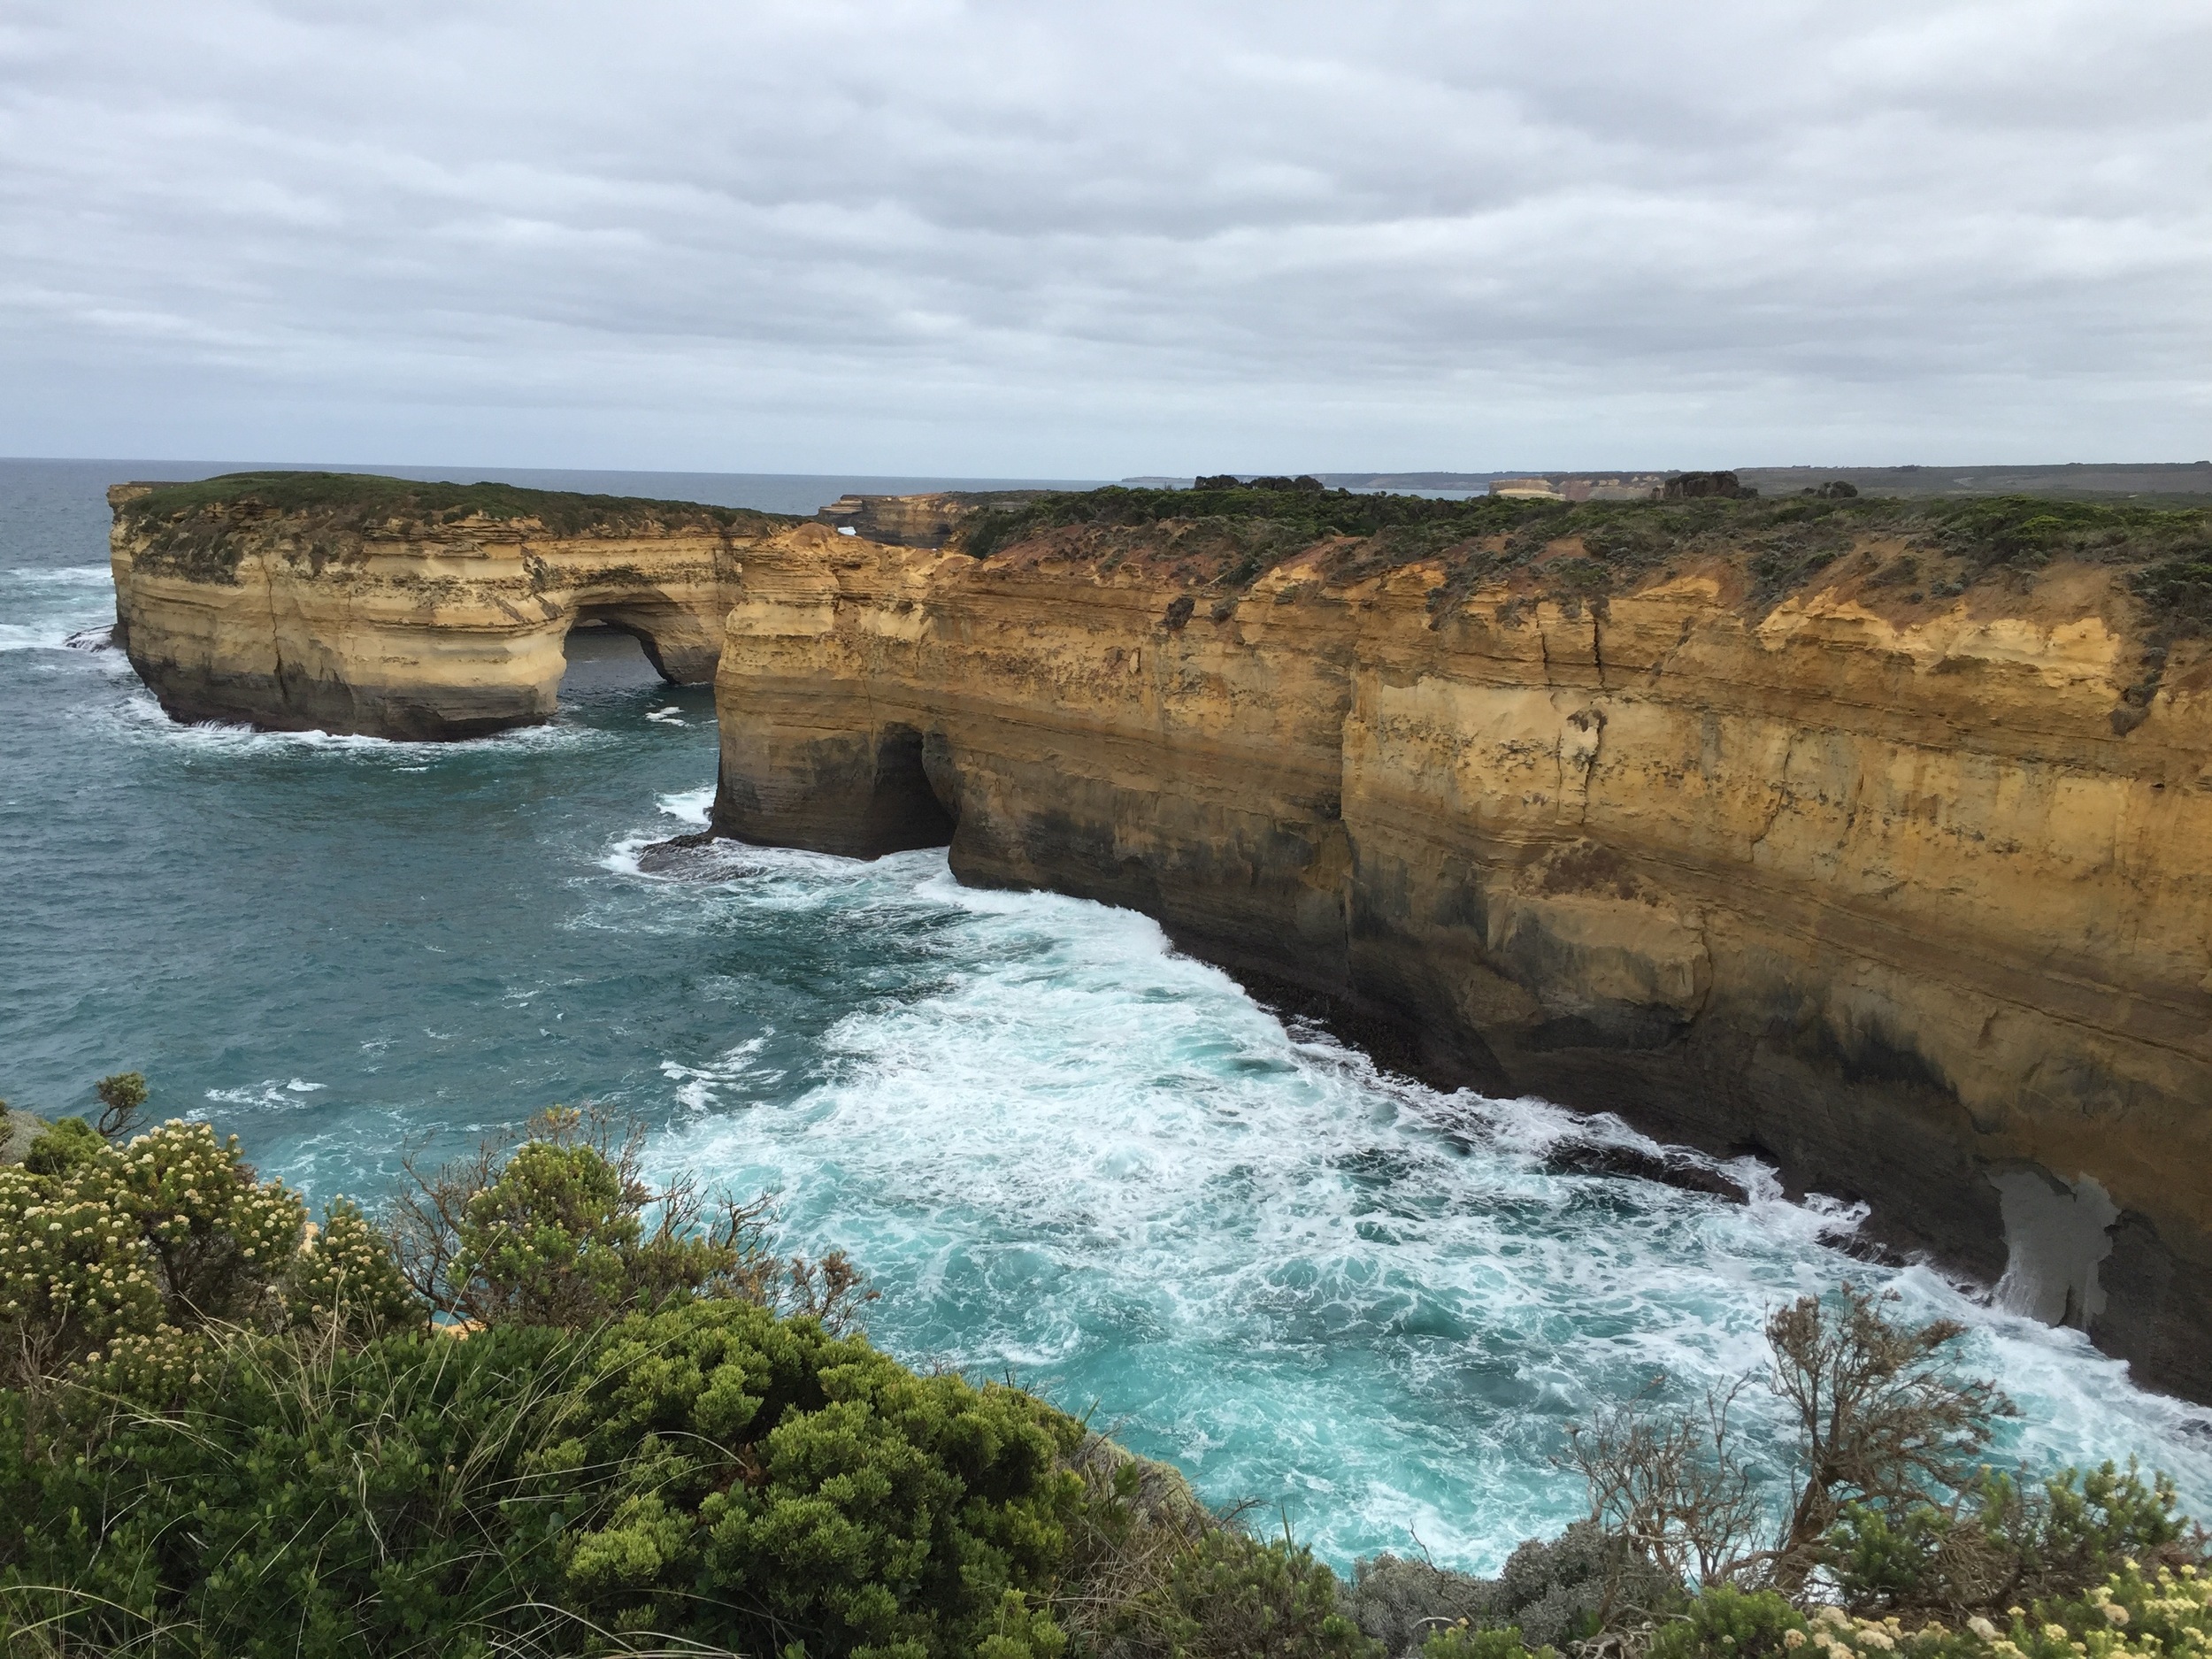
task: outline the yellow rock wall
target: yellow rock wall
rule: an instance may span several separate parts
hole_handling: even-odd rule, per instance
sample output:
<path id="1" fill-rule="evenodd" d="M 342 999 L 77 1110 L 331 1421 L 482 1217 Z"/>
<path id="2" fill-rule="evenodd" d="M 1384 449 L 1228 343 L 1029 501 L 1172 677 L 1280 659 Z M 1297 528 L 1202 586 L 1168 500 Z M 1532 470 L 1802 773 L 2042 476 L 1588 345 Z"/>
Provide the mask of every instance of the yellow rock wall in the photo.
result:
<path id="1" fill-rule="evenodd" d="M 1870 1202 L 1878 1235 L 1993 1281 L 2015 1305 L 2083 1324 L 2154 1384 L 2212 1388 L 2212 672 L 2177 657 L 2140 722 L 2112 718 L 2140 669 L 2127 604 L 2102 572 L 2077 568 L 1909 610 L 1859 580 L 1865 561 L 1840 560 L 1825 586 L 1763 612 L 1724 558 L 1590 608 L 1500 586 L 1432 618 L 1432 568 L 1332 586 L 1310 556 L 1273 571 L 1232 604 L 1163 577 L 1015 549 L 989 559 L 875 544 L 809 525 L 749 552 L 733 580 L 717 689 L 724 745 L 717 829 L 749 839 L 863 855 L 946 840 L 964 880 L 1060 889 L 1148 910 L 1188 947 L 1290 998 L 1309 994 L 1394 1039 L 1431 1077 L 1604 1110 L 1720 1151 L 1758 1151 L 1795 1184 Z"/>

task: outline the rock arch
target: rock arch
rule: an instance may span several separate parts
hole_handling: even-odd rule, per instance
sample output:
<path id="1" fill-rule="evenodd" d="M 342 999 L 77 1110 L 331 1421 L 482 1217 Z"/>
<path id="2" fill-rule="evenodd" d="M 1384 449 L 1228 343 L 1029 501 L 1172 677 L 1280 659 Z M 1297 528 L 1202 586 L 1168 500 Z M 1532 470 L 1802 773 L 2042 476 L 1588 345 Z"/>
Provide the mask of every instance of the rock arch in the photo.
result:
<path id="1" fill-rule="evenodd" d="M 551 718 L 557 710 L 568 632 L 580 621 L 601 622 L 634 636 L 664 680 L 695 685 L 713 679 L 739 559 L 758 541 L 792 533 L 790 520 L 726 509 L 518 490 L 503 486 L 425 486 L 396 480 L 269 474 L 212 480 L 204 485 L 118 486 L 111 549 L 118 595 L 117 640 L 172 718 L 407 739 L 465 739 Z"/>
<path id="2" fill-rule="evenodd" d="M 710 683 L 720 653 L 718 618 L 711 626 L 699 607 L 680 602 L 664 594 L 649 593 L 578 600 L 568 607 L 561 631 L 562 639 L 579 626 L 602 626 L 636 639 L 653 668 L 667 681 L 680 684 Z"/>

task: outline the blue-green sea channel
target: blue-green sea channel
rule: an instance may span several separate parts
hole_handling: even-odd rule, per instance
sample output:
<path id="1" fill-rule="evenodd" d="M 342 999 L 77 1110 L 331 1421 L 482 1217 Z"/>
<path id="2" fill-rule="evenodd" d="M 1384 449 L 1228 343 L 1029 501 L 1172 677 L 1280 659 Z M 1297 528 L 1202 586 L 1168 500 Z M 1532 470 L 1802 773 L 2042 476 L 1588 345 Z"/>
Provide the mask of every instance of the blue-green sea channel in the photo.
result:
<path id="1" fill-rule="evenodd" d="M 1755 1167 L 1748 1206 L 1629 1178 L 1548 1173 L 1545 1149 L 1570 1119 L 1548 1103 L 1442 1094 L 1385 1075 L 1320 1033 L 1285 1023 L 1134 914 L 1055 896 L 964 890 L 936 851 L 861 862 L 742 849 L 681 879 L 640 872 L 641 848 L 703 823 L 717 759 L 710 691 L 662 685 L 617 655 L 579 662 L 550 726 L 442 747 L 171 724 L 117 654 L 65 643 L 112 619 L 104 487 L 123 478 L 198 476 L 224 467 L 125 462 L 0 462 L 0 1096 L 47 1115 L 86 1109 L 98 1075 L 142 1070 L 161 1115 L 206 1118 L 239 1135 L 257 1166 L 310 1192 L 381 1201 L 409 1145 L 456 1152 L 549 1104 L 594 1102 L 646 1124 L 654 1165 L 775 1201 L 789 1248 L 849 1250 L 882 1294 L 866 1315 L 872 1338 L 910 1363 L 1016 1379 L 1187 1472 L 1210 1500 L 1256 1500 L 1337 1564 L 1386 1548 L 1480 1569 L 1580 1514 L 1581 1487 L 1555 1465 L 1566 1424 L 1650 1386 L 1686 1399 L 1762 1363 L 1761 1318 L 1780 1301 L 1850 1280 L 1894 1285 L 1910 1311 L 1967 1321 L 1969 1360 L 2019 1402 L 1997 1451 L 2036 1468 L 2133 1455 L 2174 1472 L 2195 1512 L 2212 1515 L 2212 1413 L 2142 1393 L 2081 1337 L 2003 1315 L 1928 1268 L 1874 1269 L 1844 1253 L 1855 1217 L 1836 1204 L 1790 1202 Z M 443 473 L 809 511 L 849 488 L 918 488 L 933 481 L 462 472 Z M 1780 1426 L 1758 1389 L 1746 1394 L 1755 1443 Z"/>

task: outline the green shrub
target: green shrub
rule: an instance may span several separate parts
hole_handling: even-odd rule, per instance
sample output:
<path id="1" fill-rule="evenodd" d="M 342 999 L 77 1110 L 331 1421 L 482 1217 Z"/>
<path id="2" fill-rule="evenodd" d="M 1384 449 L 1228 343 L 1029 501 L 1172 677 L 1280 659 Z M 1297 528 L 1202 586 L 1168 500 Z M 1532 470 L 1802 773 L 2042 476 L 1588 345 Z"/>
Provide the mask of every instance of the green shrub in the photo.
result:
<path id="1" fill-rule="evenodd" d="M 296 1327 L 320 1328 L 334 1324 L 342 1340 L 353 1345 L 386 1334 L 417 1330 L 426 1325 L 427 1312 L 401 1276 L 384 1233 L 373 1226 L 357 1206 L 341 1195 L 331 1202 L 319 1229 L 310 1229 L 311 1236 L 288 1266 L 282 1286 L 290 1322 Z"/>
<path id="2" fill-rule="evenodd" d="M 488 1318 L 549 1325 L 584 1325 L 624 1301 L 630 1262 L 643 1237 L 640 1202 L 629 1198 L 615 1167 L 593 1147 L 535 1141 L 521 1146 L 494 1182 L 471 1197 L 465 1208 L 452 1276 L 458 1284 L 480 1279 L 486 1288 Z"/>
<path id="3" fill-rule="evenodd" d="M 734 1652 L 1052 1657 L 1064 1644 L 1050 1613 L 1083 1484 L 1065 1465 L 1081 1426 L 1019 1390 L 916 1375 L 866 1345 L 744 1303 L 700 1302 L 582 1335 L 529 1325 L 500 1326 L 466 1339 L 411 1334 L 336 1351 L 307 1337 L 230 1337 L 204 1348 L 200 1383 L 166 1413 L 126 1412 L 61 1458 L 28 1453 L 17 1422 L 0 1423 L 0 1597 L 17 1620 L 34 1613 L 97 1652 L 175 1640 L 177 1651 L 241 1656 L 462 1653 L 531 1644 L 542 1652 L 592 1651 L 594 1630 Z"/>
<path id="4" fill-rule="evenodd" d="M 1860 1609 L 1920 1606 L 1946 1600 L 1939 1589 L 1939 1563 L 1953 1530 L 1948 1513 L 1925 1502 L 1903 1507 L 1893 1514 L 1874 1505 L 1847 1503 L 1824 1543 L 1824 1560 L 1848 1606 Z"/>
<path id="5" fill-rule="evenodd" d="M 1164 1582 L 1133 1598 L 1110 1623 L 1102 1651 L 1121 1659 L 1387 1659 L 1382 1646 L 1368 1639 L 1340 1607 L 1335 1574 L 1287 1537 L 1263 1541 L 1232 1526 L 1210 1528 L 1173 1557 Z"/>
<path id="6" fill-rule="evenodd" d="M 245 508 L 247 517 L 285 515 L 312 520 L 322 528 L 362 532 L 389 523 L 451 523 L 478 517 L 492 522 L 534 521 L 555 534 L 578 534 L 590 530 L 699 526 L 770 527 L 796 521 L 786 516 L 701 503 L 544 490 L 492 481 L 462 484 L 403 480 L 380 475 L 286 471 L 227 474 L 193 482 L 166 485 L 125 503 L 119 511 L 127 522 L 151 526 Z"/>
<path id="7" fill-rule="evenodd" d="M 1422 1659 L 1525 1659 L 1532 1651 L 1517 1627 L 1486 1629 L 1466 1625 L 1451 1625 L 1430 1636 L 1420 1647 Z M 1556 1659 L 1557 1650 L 1548 1646 L 1533 1649 L 1539 1659 Z"/>
<path id="8" fill-rule="evenodd" d="M 489 1140 L 473 1154 L 428 1171 L 407 1160 L 411 1184 L 394 1207 L 393 1247 L 402 1276 L 427 1306 L 470 1327 L 518 1322 L 578 1327 L 692 1296 L 728 1297 L 812 1315 L 832 1329 L 842 1327 L 872 1295 L 841 1253 L 783 1262 L 766 1245 L 764 1204 L 708 1199 L 687 1179 L 657 1189 L 642 1176 L 642 1133 L 594 1113 L 557 1108 L 534 1118 L 520 1138 Z"/>
<path id="9" fill-rule="evenodd" d="M 1353 1580 L 1345 1596 L 1348 1610 L 1365 1635 L 1379 1642 L 1392 1658 L 1415 1651 L 1431 1634 L 1453 1626 L 1482 1624 L 1494 1597 L 1494 1582 L 1436 1566 L 1432 1561 L 1385 1555 L 1355 1563 Z"/>
<path id="10" fill-rule="evenodd" d="M 150 1094 L 144 1075 L 134 1071 L 104 1076 L 95 1086 L 95 1093 L 103 1104 L 96 1126 L 98 1135 L 111 1141 L 127 1137 L 138 1128 L 140 1115 Z"/>
<path id="11" fill-rule="evenodd" d="M 2176 636 L 2197 636 L 2212 629 L 2212 548 L 2201 547 L 2167 558 L 2137 572 L 2130 578 L 2131 589 L 2142 599 L 2164 632 Z"/>
<path id="12" fill-rule="evenodd" d="M 611 1138 L 580 1113 L 550 1114 L 520 1144 L 495 1144 L 417 1183 L 404 1253 L 342 1198 L 311 1228 L 297 1195 L 255 1172 L 206 1126 L 172 1123 L 116 1148 L 79 1124 L 42 1136 L 39 1169 L 0 1169 L 0 1279 L 27 1388 L 0 1389 L 0 1628 L 11 1652 L 269 1656 L 697 1652 L 900 1659 L 1374 1655 L 1340 1606 L 1333 1574 L 1291 1540 L 1257 1540 L 1210 1515 L 1171 1470 L 1133 1458 L 1026 1392 L 911 1371 L 841 1328 L 861 1302 L 856 1272 L 840 1257 L 785 1264 L 765 1252 L 755 1208 L 726 1205 L 717 1221 L 687 1182 L 659 1192 L 640 1179 L 636 1137 Z M 462 1319 L 434 1330 L 407 1262 Z"/>
<path id="13" fill-rule="evenodd" d="M 2194 1565 L 2205 1557 L 2203 1536 L 2177 1511 L 2178 1495 L 2171 1479 L 2161 1473 L 2147 1484 L 2132 1462 L 2124 1472 L 2109 1463 L 2086 1475 L 2071 1468 L 2036 1484 L 1988 1468 L 1979 1471 L 1954 1504 L 1847 1505 L 1824 1543 L 1824 1560 L 1848 1606 L 1862 1609 L 1984 1612 L 2083 1594 L 2131 1561 L 2155 1565 Z"/>
<path id="14" fill-rule="evenodd" d="M 1692 1600 L 1684 1614 L 1663 1623 L 1655 1633 L 1649 1647 L 1650 1659 L 1777 1659 L 1802 1642 L 1809 1626 L 1805 1616 L 1785 1597 L 1771 1592 L 1745 1592 L 1724 1585 L 1705 1590 Z M 1797 1643 L 1787 1640 L 1792 1632 L 1800 1632 Z"/>
<path id="15" fill-rule="evenodd" d="M 566 1452 L 579 1468 L 621 1470 L 617 1510 L 603 1525 L 575 1532 L 564 1571 L 577 1610 L 618 1628 L 658 1628 L 733 1651 L 772 1651 L 798 1637 L 812 1654 L 966 1653 L 995 1638 L 1007 1654 L 1056 1652 L 1057 1627 L 1036 1617 L 1065 1565 L 1083 1483 L 1064 1464 L 1082 1440 L 1081 1425 L 1020 1390 L 914 1374 L 856 1338 L 828 1336 L 812 1319 L 784 1320 L 761 1307 L 726 1302 L 691 1303 L 625 1322 L 604 1342 L 586 1409 L 593 1427 Z"/>
<path id="16" fill-rule="evenodd" d="M 1509 1555 L 1501 1574 L 1489 1613 L 1494 1622 L 1518 1624 L 1532 1643 L 1561 1647 L 1609 1629 L 1641 1623 L 1662 1615 L 1679 1603 L 1683 1592 L 1678 1579 L 1655 1567 L 1641 1551 L 1586 1521 L 1571 1526 L 1557 1540 L 1525 1541 Z"/>
<path id="17" fill-rule="evenodd" d="M 68 1117 L 55 1121 L 34 1138 L 22 1162 L 24 1170 L 36 1176 L 58 1177 L 92 1159 L 107 1146 L 107 1141 L 82 1118 Z"/>
<path id="18" fill-rule="evenodd" d="M 516 1328 L 462 1343 L 434 1335 L 398 1338 L 347 1353 L 303 1337 L 201 1342 L 201 1376 L 167 1411 L 119 1411 L 63 1455 L 27 1453 L 17 1422 L 0 1423 L 0 1599 L 13 1622 L 50 1619 L 53 1634 L 91 1651 L 270 1656 L 481 1652 L 486 1633 L 534 1622 L 535 1586 L 557 1581 L 557 1544 L 579 1483 L 546 1454 L 569 1429 L 585 1345 L 561 1333 Z"/>

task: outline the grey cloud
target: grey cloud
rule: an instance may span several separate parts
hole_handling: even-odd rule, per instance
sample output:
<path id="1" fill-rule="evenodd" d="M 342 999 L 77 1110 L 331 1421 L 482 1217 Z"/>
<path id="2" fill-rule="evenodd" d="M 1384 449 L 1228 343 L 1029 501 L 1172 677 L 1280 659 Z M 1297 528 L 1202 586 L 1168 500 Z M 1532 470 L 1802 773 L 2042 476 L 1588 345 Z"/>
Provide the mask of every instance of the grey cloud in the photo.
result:
<path id="1" fill-rule="evenodd" d="M 2196 458 L 2211 449 L 2212 17 L 2198 4 L 387 4 L 20 0 L 0 40 L 0 450 L 1098 475 L 1192 467 L 1667 464 L 1928 458 Z"/>

